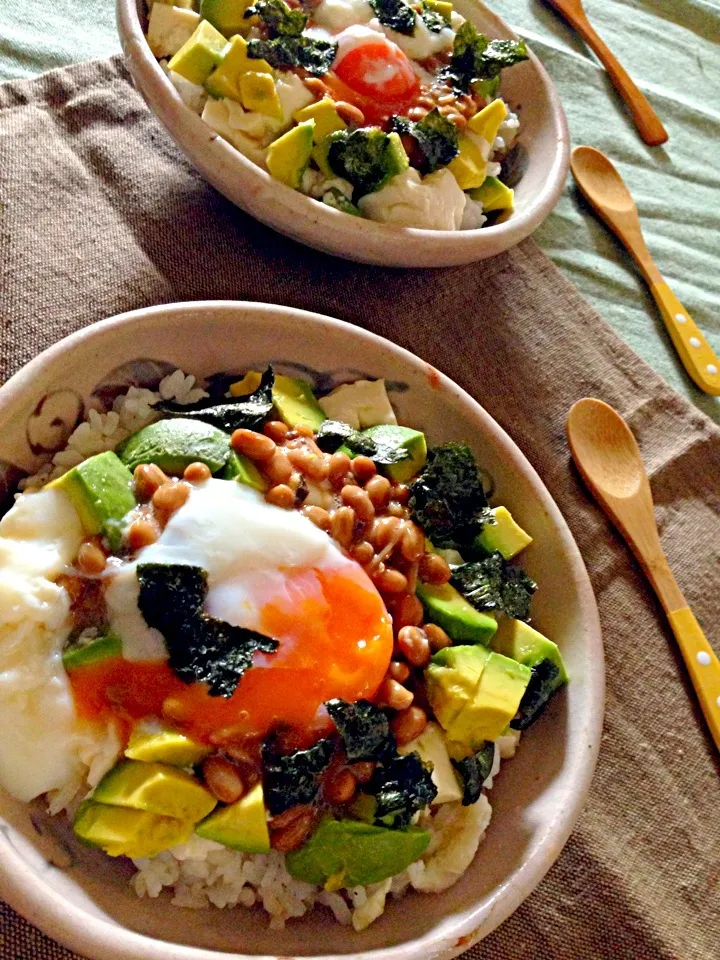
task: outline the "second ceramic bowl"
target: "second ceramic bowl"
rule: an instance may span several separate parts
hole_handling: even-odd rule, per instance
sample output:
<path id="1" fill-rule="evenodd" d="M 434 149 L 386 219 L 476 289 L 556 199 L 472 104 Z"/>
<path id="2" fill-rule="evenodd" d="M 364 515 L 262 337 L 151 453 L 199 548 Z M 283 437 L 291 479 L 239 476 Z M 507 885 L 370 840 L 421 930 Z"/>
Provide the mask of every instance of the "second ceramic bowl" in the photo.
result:
<path id="1" fill-rule="evenodd" d="M 520 118 L 521 130 L 518 140 L 528 163 L 515 190 L 515 211 L 506 222 L 475 230 L 439 231 L 397 227 L 350 216 L 283 185 L 221 138 L 183 103 L 150 50 L 144 36 L 145 0 L 117 0 L 118 29 L 129 69 L 141 95 L 194 166 L 217 190 L 252 216 L 288 236 L 310 246 L 347 259 L 384 266 L 415 267 L 438 267 L 467 263 L 492 257 L 519 243 L 540 226 L 556 204 L 563 189 L 569 162 L 569 138 L 564 112 L 557 93 L 546 71 L 531 52 L 529 60 L 504 72 L 502 94 Z M 456 0 L 455 8 L 489 37 L 517 38 L 507 25 L 478 0 Z"/>

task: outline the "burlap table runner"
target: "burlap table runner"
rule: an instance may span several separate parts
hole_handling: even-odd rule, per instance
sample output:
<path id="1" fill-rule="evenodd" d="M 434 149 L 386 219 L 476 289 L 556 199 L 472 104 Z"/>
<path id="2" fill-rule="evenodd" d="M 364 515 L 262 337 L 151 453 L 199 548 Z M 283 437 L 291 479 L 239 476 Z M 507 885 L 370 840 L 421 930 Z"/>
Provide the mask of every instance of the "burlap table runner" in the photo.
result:
<path id="1" fill-rule="evenodd" d="M 720 955 L 720 785 L 718 759 L 702 725 L 658 605 L 623 545 L 585 493 L 570 465 L 563 425 L 572 401 L 593 394 L 617 406 L 637 433 L 650 471 L 663 542 L 680 582 L 712 642 L 720 646 L 717 612 L 720 589 L 720 431 L 668 387 L 619 340 L 530 241 L 488 263 L 435 272 L 390 271 L 348 264 L 302 248 L 255 223 L 218 195 L 192 171 L 135 92 L 119 59 L 78 66 L 0 88 L 0 373 L 6 378 L 46 346 L 86 324 L 124 310 L 160 302 L 209 298 L 255 299 L 316 310 L 363 325 L 428 358 L 481 401 L 526 452 L 563 510 L 587 563 L 599 603 L 605 637 L 608 677 L 606 733 L 590 803 L 562 856 L 535 894 L 495 933 L 466 954 L 466 960 L 623 960 L 716 960 Z M 69 955 L 6 908 L 0 911 L 0 956 L 9 960 L 71 960 Z"/>

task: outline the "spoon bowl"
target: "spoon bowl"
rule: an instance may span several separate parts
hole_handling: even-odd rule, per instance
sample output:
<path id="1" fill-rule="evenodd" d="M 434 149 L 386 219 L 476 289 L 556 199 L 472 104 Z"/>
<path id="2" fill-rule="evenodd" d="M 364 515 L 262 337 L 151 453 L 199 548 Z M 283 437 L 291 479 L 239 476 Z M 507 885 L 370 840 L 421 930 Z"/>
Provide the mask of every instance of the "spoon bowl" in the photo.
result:
<path id="1" fill-rule="evenodd" d="M 571 169 L 575 179 L 585 195 L 596 208 L 602 206 L 621 214 L 637 214 L 636 206 L 626 185 L 612 163 L 601 151 L 589 146 L 580 146 L 573 151 L 571 159 Z"/>
<path id="2" fill-rule="evenodd" d="M 573 454 L 586 483 L 595 490 L 619 499 L 626 499 L 636 494 L 646 478 L 639 448 L 636 439 L 625 422 L 609 405 L 594 399 L 587 399 L 573 406 L 568 418 L 568 435 Z"/>

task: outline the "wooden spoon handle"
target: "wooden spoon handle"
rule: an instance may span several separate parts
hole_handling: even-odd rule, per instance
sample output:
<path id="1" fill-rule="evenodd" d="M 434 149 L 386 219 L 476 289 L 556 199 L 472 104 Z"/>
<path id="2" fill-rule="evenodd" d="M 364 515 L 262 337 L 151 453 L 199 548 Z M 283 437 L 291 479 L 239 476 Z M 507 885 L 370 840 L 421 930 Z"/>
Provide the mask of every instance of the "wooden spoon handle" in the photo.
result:
<path id="1" fill-rule="evenodd" d="M 646 98 L 584 15 L 574 12 L 570 21 L 603 64 L 614 85 L 625 102 L 636 126 L 644 142 L 651 146 L 655 146 L 665 143 L 668 139 L 668 135 L 662 123 Z M 555 7 L 567 16 L 569 15 L 559 7 Z"/>
<path id="2" fill-rule="evenodd" d="M 686 606 L 678 610 L 668 613 L 668 619 L 679 646 L 707 723 L 716 746 L 720 751 L 720 663 L 689 607 Z"/>
<path id="3" fill-rule="evenodd" d="M 678 354 L 687 372 L 700 389 L 713 396 L 720 396 L 720 361 L 708 342 L 686 310 L 661 277 L 659 282 L 650 282 L 650 290 L 660 310 L 667 329 Z"/>

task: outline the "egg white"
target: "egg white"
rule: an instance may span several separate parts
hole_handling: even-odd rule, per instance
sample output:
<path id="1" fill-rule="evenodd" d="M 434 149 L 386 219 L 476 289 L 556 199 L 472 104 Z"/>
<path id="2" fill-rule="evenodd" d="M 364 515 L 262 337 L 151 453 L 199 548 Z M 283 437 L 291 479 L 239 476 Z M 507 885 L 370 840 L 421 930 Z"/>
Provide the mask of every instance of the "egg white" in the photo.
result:
<path id="1" fill-rule="evenodd" d="M 202 567 L 208 574 L 208 593 L 204 609 L 208 614 L 238 626 L 258 629 L 261 608 L 269 602 L 291 605 L 294 599 L 287 587 L 287 572 L 302 569 L 337 569 L 354 565 L 331 539 L 302 514 L 268 504 L 260 493 L 234 481 L 211 479 L 193 487 L 185 505 L 172 516 L 157 542 L 141 550 L 135 561 L 126 565 L 114 576 L 105 594 L 111 627 L 123 640 L 123 655 L 130 660 L 163 660 L 167 655 L 162 636 L 146 624 L 137 606 L 139 587 L 136 569 L 138 563 L 188 564 Z"/>

